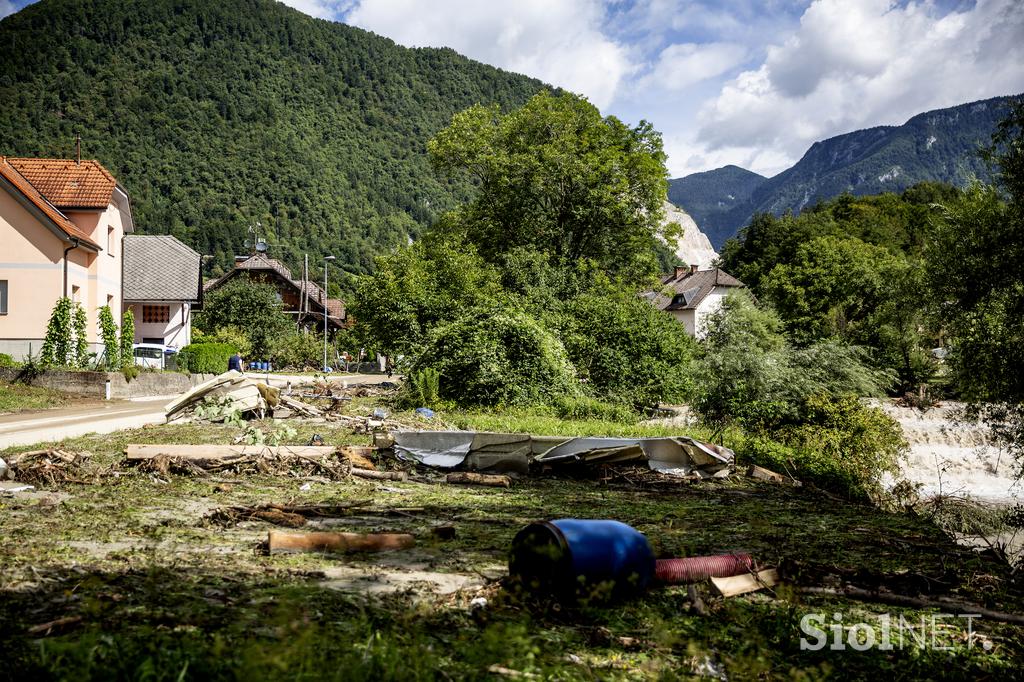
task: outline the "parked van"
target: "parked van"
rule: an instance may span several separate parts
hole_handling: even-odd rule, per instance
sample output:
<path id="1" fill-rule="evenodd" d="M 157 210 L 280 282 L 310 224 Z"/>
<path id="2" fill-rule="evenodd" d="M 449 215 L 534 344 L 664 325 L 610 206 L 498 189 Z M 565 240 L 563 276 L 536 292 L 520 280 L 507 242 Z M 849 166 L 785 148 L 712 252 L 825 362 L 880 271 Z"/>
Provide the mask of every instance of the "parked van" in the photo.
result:
<path id="1" fill-rule="evenodd" d="M 133 344 L 134 365 L 154 369 L 162 369 L 173 370 L 177 368 L 176 357 L 177 350 L 161 344 L 143 343 Z"/>

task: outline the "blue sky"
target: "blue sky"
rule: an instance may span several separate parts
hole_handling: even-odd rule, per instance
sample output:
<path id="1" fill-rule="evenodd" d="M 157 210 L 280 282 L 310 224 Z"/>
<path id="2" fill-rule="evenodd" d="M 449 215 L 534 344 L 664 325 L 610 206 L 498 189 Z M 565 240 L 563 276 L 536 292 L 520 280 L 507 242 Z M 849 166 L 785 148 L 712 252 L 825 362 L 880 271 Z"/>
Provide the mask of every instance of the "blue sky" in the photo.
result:
<path id="1" fill-rule="evenodd" d="M 672 177 L 733 163 L 770 176 L 794 163 L 814 141 L 865 127 L 900 123 L 919 112 L 988 97 L 1024 92 L 1024 2 L 1020 0 L 761 0 L 515 0 L 506 4 L 484 0 L 283 0 L 311 16 L 357 25 L 408 46 L 446 46 L 480 61 L 530 75 L 585 95 L 606 114 L 613 114 L 632 124 L 647 118 L 663 133 Z M 25 5 L 27 0 L 0 0 L 0 17 Z"/>

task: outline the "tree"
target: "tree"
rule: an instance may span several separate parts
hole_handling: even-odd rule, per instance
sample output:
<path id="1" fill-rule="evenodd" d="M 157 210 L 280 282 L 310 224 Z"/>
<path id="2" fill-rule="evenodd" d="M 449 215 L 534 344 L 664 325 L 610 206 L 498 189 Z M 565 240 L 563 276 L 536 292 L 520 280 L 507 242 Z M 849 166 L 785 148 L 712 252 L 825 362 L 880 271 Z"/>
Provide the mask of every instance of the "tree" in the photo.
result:
<path id="1" fill-rule="evenodd" d="M 72 329 L 73 303 L 69 297 L 61 297 L 56 303 L 52 311 L 47 327 L 41 351 L 41 361 L 43 365 L 54 366 L 66 366 L 72 359 Z"/>
<path id="2" fill-rule="evenodd" d="M 122 320 L 120 340 L 120 353 L 122 366 L 129 367 L 134 365 L 134 359 L 133 350 L 135 330 L 134 321 L 134 315 L 131 309 L 126 309 L 122 316 Z"/>
<path id="3" fill-rule="evenodd" d="M 989 154 L 998 167 L 998 187 L 974 184 L 961 199 L 946 206 L 941 220 L 937 222 L 926 246 L 927 273 L 934 313 L 945 329 L 952 352 L 949 358 L 956 384 L 965 398 L 975 402 L 1002 403 L 1019 406 L 1024 400 L 1024 103 L 1018 103 L 999 127 Z"/>
<path id="4" fill-rule="evenodd" d="M 590 258 L 603 268 L 638 280 L 656 269 L 657 235 L 667 188 L 667 173 L 660 135 L 645 121 L 632 129 L 613 117 L 602 117 L 598 109 L 579 96 L 542 91 L 517 110 L 503 115 L 498 107 L 474 106 L 454 116 L 452 124 L 428 143 L 428 152 L 435 168 L 458 178 L 468 176 L 476 185 L 475 197 L 451 218 L 486 259 L 494 260 L 498 255 L 520 246 L 546 253 L 552 260 L 571 263 Z"/>
<path id="5" fill-rule="evenodd" d="M 110 307 L 105 305 L 98 309 L 98 323 L 101 337 L 104 347 L 105 366 L 109 369 L 119 369 L 122 365 L 122 361 L 117 334 L 117 326 L 114 320 Z"/>
<path id="6" fill-rule="evenodd" d="M 255 282 L 240 276 L 206 295 L 203 309 L 194 316 L 194 324 L 203 334 L 215 334 L 220 328 L 233 327 L 243 330 L 256 356 L 268 356 L 276 338 L 289 332 L 294 326 L 287 314 L 283 312 L 283 306 L 273 285 Z"/>

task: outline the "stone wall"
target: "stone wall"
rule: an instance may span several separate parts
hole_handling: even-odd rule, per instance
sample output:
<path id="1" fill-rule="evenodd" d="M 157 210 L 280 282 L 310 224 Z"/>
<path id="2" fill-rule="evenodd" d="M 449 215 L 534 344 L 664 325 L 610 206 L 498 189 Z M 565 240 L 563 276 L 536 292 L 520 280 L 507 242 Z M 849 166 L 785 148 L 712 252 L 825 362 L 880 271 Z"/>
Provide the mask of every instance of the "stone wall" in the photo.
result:
<path id="1" fill-rule="evenodd" d="M 133 380 L 127 381 L 121 372 L 46 370 L 28 382 L 32 385 L 76 394 L 102 398 L 106 396 L 106 382 L 110 380 L 111 398 L 122 399 L 176 395 L 184 392 L 214 376 L 209 374 L 198 374 L 190 375 L 174 372 L 157 372 L 143 371 Z M 0 381 L 12 381 L 20 378 L 21 369 L 0 369 Z"/>

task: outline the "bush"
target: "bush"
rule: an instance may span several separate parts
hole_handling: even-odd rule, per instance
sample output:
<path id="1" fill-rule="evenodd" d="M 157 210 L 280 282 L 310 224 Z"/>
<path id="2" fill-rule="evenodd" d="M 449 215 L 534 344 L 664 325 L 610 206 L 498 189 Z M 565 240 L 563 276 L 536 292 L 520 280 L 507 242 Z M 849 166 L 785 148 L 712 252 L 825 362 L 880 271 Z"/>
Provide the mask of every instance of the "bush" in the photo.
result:
<path id="1" fill-rule="evenodd" d="M 880 499 L 884 494 L 881 482 L 883 473 L 897 473 L 899 460 L 906 447 L 899 426 L 879 409 L 867 406 L 854 396 L 832 397 L 820 395 L 811 397 L 804 407 L 806 422 L 786 427 L 771 435 L 761 434 L 748 438 L 737 450 L 741 458 L 781 473 L 788 472 L 797 478 L 856 499 Z"/>
<path id="2" fill-rule="evenodd" d="M 574 370 L 560 341 L 531 317 L 521 311 L 498 308 L 473 312 L 435 331 L 426 349 L 413 368 L 414 373 L 430 368 L 439 372 L 441 397 L 463 405 L 490 405 L 517 406 L 549 404 L 559 397 L 581 395 Z"/>
<path id="3" fill-rule="evenodd" d="M 436 407 L 440 399 L 440 374 L 435 368 L 426 367 L 418 371 L 409 374 L 407 378 L 407 393 L 405 402 L 415 403 L 414 407 Z"/>
<path id="4" fill-rule="evenodd" d="M 269 356 L 274 366 L 279 368 L 290 367 L 301 369 L 307 366 L 320 368 L 323 361 L 323 336 L 312 333 L 303 333 L 296 330 L 280 335 L 273 340 Z"/>
<path id="5" fill-rule="evenodd" d="M 580 376 L 587 380 L 590 390 L 601 400 L 624 403 L 637 407 L 651 406 L 661 402 L 684 402 L 693 395 L 697 344 L 686 333 L 683 326 L 631 291 L 606 287 L 565 301 L 559 318 L 560 336 Z"/>
<path id="6" fill-rule="evenodd" d="M 207 335 L 215 335 L 220 329 L 231 328 L 239 331 L 247 338 L 250 348 L 250 354 L 259 357 L 267 357 L 276 339 L 294 329 L 293 321 L 283 310 L 283 305 L 275 288 L 268 284 L 259 283 L 245 278 L 238 278 L 207 294 L 202 311 L 195 313 L 194 327 Z"/>
<path id="7" fill-rule="evenodd" d="M 191 373 L 209 373 L 220 374 L 227 371 L 229 358 L 237 352 L 237 348 L 229 344 L 221 343 L 193 343 L 181 349 L 178 355 L 178 363 L 179 369 Z"/>
<path id="8" fill-rule="evenodd" d="M 15 362 L 12 356 L 4 353 L 0 353 L 0 368 L 15 368 L 19 367 L 19 363 Z"/>

